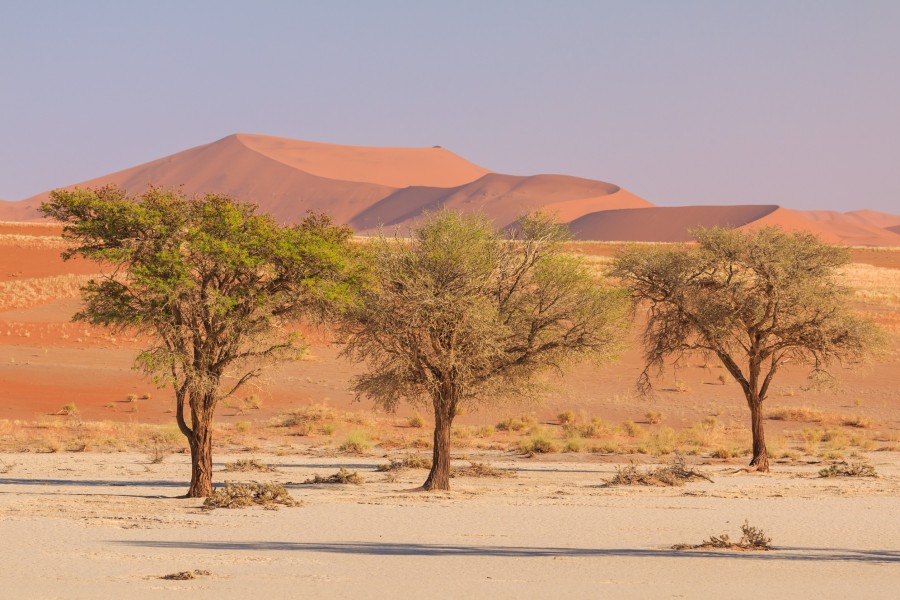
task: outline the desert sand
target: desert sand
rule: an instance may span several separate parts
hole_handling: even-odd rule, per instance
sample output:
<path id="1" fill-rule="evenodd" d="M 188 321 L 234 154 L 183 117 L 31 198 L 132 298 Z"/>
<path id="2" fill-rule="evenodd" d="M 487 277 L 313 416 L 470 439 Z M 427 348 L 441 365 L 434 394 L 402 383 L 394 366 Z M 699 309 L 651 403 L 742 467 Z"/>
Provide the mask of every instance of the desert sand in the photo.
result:
<path id="1" fill-rule="evenodd" d="M 183 489 L 188 457 L 176 455 L 159 464 L 149 464 L 146 456 L 131 454 L 22 454 L 0 456 L 11 469 L 0 477 L 0 537 L 15 541 L 0 573 L 0 589 L 26 591 L 31 598 L 280 597 L 378 598 L 399 597 L 459 598 L 464 597 L 691 598 L 894 598 L 900 571 L 900 479 L 896 454 L 880 453 L 871 457 L 881 476 L 874 479 L 820 479 L 815 465 L 781 467 L 768 476 L 748 475 L 730 467 L 699 467 L 713 479 L 670 488 L 603 487 L 616 468 L 603 460 L 573 461 L 524 459 L 496 452 L 474 457 L 511 470 L 515 477 L 495 479 L 454 478 L 451 493 L 404 492 L 422 481 L 424 470 L 403 471 L 393 482 L 373 469 L 386 459 L 370 456 L 328 458 L 299 448 L 294 454 L 257 457 L 279 470 L 266 474 L 223 473 L 223 464 L 239 455 L 219 456 L 215 478 L 282 482 L 302 505 L 275 511 L 260 508 L 201 510 L 201 501 L 175 498 Z M 736 538 L 745 519 L 772 537 L 772 551 L 672 550 L 674 543 L 697 543 L 725 532 Z M 343 465 L 366 477 L 362 485 L 299 485 L 312 474 L 330 474 Z M 163 580 L 162 575 L 195 570 L 208 573 L 189 581 Z"/>
<path id="2" fill-rule="evenodd" d="M 421 427 L 412 426 L 415 408 L 405 407 L 396 415 L 376 414 L 368 401 L 355 402 L 349 383 L 359 368 L 340 359 L 327 331 L 306 328 L 310 351 L 304 361 L 279 366 L 216 413 L 215 480 L 282 482 L 302 506 L 271 511 L 262 508 L 204 511 L 200 501 L 182 499 L 189 473 L 183 438 L 174 427 L 172 392 L 157 388 L 130 367 L 142 340 L 69 321 L 78 308 L 78 285 L 100 268 L 84 261 L 61 261 L 60 225 L 37 223 L 0 224 L 0 538 L 13 541 L 0 577 L 0 590 L 26 590 L 34 598 L 158 597 L 285 596 L 374 598 L 421 595 L 440 598 L 565 596 L 576 598 L 760 597 L 893 598 L 900 569 L 900 468 L 900 355 L 883 357 L 869 365 L 838 368 L 841 386 L 825 391 L 807 390 L 802 372 L 788 369 L 779 377 L 768 401 L 766 429 L 773 456 L 773 474 L 742 473 L 748 447 L 747 410 L 735 383 L 720 381 L 721 368 L 693 362 L 660 380 L 654 397 L 643 399 L 633 392 L 641 361 L 636 343 L 615 363 L 600 369 L 588 364 L 548 380 L 552 390 L 540 405 L 505 405 L 464 413 L 454 424 L 455 465 L 474 459 L 514 472 L 508 479 L 455 477 L 451 493 L 413 493 L 426 471 L 375 472 L 388 458 L 429 452 L 428 412 Z M 886 328 L 895 349 L 900 331 L 900 250 L 855 249 L 844 279 L 855 291 L 854 307 Z M 677 448 L 713 479 L 671 488 L 605 487 L 604 483 L 626 462 L 665 463 Z M 769 552 L 675 551 L 672 544 L 697 543 L 724 532 L 736 538 L 745 519 L 774 538 Z M 819 469 L 847 461 L 866 461 L 878 469 L 878 478 L 817 478 Z M 300 485 L 313 474 L 332 474 L 341 465 L 366 478 L 362 486 Z M 619 245 L 583 242 L 569 247 L 602 267 Z M 274 473 L 226 473 L 225 462 L 254 457 L 278 468 Z M 603 430 L 596 435 L 569 438 L 560 415 L 568 413 Z M 286 424 L 285 416 L 314 409 L 332 415 L 312 428 Z M 540 434 L 551 440 L 557 451 L 528 457 L 521 446 Z M 161 579 L 165 574 L 198 570 L 207 573 L 187 582 Z M 344 448 L 353 434 L 369 441 L 361 453 Z M 150 457 L 155 439 L 166 440 L 162 464 Z M 597 203 L 623 192 L 609 187 L 605 195 L 584 184 Z"/>
<path id="3" fill-rule="evenodd" d="M 833 243 L 864 246 L 900 246 L 900 233 L 891 229 L 900 226 L 900 216 L 866 210 L 839 213 L 830 211 L 796 211 L 773 205 L 655 207 L 651 202 L 613 183 L 555 174 L 521 176 L 497 173 L 469 161 L 440 146 L 428 148 L 391 148 L 338 145 L 253 134 L 233 134 L 225 138 L 127 169 L 74 184 L 85 188 L 113 184 L 137 194 L 151 185 L 183 188 L 188 194 L 223 193 L 254 203 L 283 223 L 298 222 L 309 210 L 329 213 L 338 223 L 349 225 L 361 234 L 371 234 L 383 226 L 405 233 L 422 212 L 445 208 L 484 214 L 502 229 L 526 212 L 540 210 L 558 215 L 579 240 L 682 241 L 690 239 L 689 229 L 696 226 L 753 227 L 777 225 L 789 230 L 808 230 Z M 49 197 L 47 191 L 18 202 L 0 202 L 0 221 L 39 221 L 38 205 Z"/>

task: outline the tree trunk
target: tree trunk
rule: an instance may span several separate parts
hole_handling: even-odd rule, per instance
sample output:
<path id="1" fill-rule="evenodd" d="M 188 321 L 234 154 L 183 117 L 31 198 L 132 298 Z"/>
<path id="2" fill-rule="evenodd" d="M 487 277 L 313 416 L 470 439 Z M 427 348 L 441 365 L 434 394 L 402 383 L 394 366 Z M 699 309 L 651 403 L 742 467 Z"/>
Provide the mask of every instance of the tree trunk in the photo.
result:
<path id="1" fill-rule="evenodd" d="M 426 482 L 422 486 L 424 490 L 450 490 L 450 431 L 452 420 L 448 410 L 436 402 L 435 411 L 435 422 L 432 467 Z"/>
<path id="2" fill-rule="evenodd" d="M 748 401 L 751 411 L 753 446 L 753 456 L 749 466 L 755 470 L 761 472 L 768 472 L 769 468 L 768 459 L 763 426 L 762 401 L 758 398 L 751 397 Z"/>
<path id="3" fill-rule="evenodd" d="M 213 493 L 212 476 L 212 433 L 210 425 L 211 419 L 194 419 L 192 434 L 189 438 L 189 444 L 191 452 L 192 472 L 190 487 L 185 497 L 194 498 L 208 497 Z"/>

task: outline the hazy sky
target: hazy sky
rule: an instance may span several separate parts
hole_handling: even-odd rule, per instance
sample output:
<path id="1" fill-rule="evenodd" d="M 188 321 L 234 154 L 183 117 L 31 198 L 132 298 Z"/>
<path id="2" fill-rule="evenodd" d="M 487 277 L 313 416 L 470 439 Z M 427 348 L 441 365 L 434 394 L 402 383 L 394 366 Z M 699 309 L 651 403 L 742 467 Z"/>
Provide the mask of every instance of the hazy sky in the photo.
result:
<path id="1" fill-rule="evenodd" d="M 585 1 L 328 1 L 302 2 L 80 1 L 0 0 L 0 198 L 16 199 L 134 165 L 241 131 L 345 144 L 397 146 L 443 146 L 489 169 L 515 174 L 564 173 L 615 182 L 657 204 L 774 203 L 791 207 L 848 210 L 865 207 L 900 213 L 900 1 Z"/>

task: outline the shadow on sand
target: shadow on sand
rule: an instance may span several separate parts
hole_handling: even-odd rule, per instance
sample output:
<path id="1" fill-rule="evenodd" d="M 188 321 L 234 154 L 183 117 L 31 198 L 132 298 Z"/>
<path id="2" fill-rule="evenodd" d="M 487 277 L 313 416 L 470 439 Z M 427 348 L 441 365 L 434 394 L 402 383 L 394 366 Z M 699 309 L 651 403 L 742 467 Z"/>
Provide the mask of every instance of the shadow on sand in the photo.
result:
<path id="1" fill-rule="evenodd" d="M 679 551 L 668 549 L 604 549 L 459 545 L 358 542 L 310 543 L 294 542 L 208 542 L 135 540 L 114 542 L 123 545 L 170 549 L 315 552 L 384 556 L 467 556 L 490 557 L 611 557 L 660 558 L 708 558 L 759 561 L 801 561 L 900 563 L 900 551 L 861 550 L 829 548 L 782 547 L 769 552 Z"/>

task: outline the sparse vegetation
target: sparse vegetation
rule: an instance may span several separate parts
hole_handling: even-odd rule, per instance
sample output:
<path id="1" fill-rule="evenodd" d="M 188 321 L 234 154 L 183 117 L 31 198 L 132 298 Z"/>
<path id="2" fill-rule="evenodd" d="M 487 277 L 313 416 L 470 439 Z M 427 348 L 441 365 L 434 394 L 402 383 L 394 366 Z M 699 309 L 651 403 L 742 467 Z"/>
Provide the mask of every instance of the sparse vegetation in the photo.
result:
<path id="1" fill-rule="evenodd" d="M 713 481 L 706 475 L 687 467 L 683 456 L 677 454 L 668 465 L 642 470 L 632 463 L 628 465 L 616 466 L 616 474 L 605 483 L 609 486 L 630 485 L 659 486 L 680 486 L 687 482 L 699 479 Z"/>
<path id="2" fill-rule="evenodd" d="M 278 470 L 262 462 L 255 458 L 250 458 L 248 459 L 241 459 L 225 464 L 225 471 L 230 472 L 273 472 Z"/>
<path id="3" fill-rule="evenodd" d="M 657 411 L 649 411 L 645 413 L 645 417 L 649 424 L 658 424 L 662 422 L 663 416 L 661 412 Z"/>
<path id="4" fill-rule="evenodd" d="M 425 421 L 423 417 L 417 413 L 409 418 L 407 421 L 408 426 L 414 428 L 421 428 L 425 426 Z"/>
<path id="5" fill-rule="evenodd" d="M 180 581 L 197 579 L 195 578 L 199 577 L 212 575 L 209 570 L 197 570 L 191 571 L 185 571 L 177 572 L 161 576 L 160 579 L 167 580 L 173 580 Z"/>
<path id="6" fill-rule="evenodd" d="M 376 470 L 382 472 L 395 471 L 405 469 L 431 469 L 432 463 L 431 459 L 420 455 L 410 454 L 398 459 L 391 459 L 388 463 L 377 466 Z"/>
<path id="7" fill-rule="evenodd" d="M 311 478 L 304 481 L 303 484 L 347 484 L 360 485 L 364 483 L 364 478 L 355 471 L 350 473 L 343 465 L 338 472 L 328 476 L 323 476 L 316 474 Z"/>
<path id="8" fill-rule="evenodd" d="M 703 549 L 714 549 L 740 551 L 766 551 L 771 550 L 771 538 L 767 537 L 762 529 L 752 526 L 745 520 L 744 524 L 741 526 L 742 536 L 738 542 L 732 542 L 728 534 L 723 534 L 720 536 L 712 536 L 708 539 L 697 545 L 684 544 L 675 544 L 672 549 L 680 550 Z"/>
<path id="9" fill-rule="evenodd" d="M 850 463 L 843 462 L 830 465 L 824 469 L 820 470 L 818 474 L 820 478 L 841 477 L 877 477 L 876 470 L 874 466 L 864 462 L 856 462 Z"/>
<path id="10" fill-rule="evenodd" d="M 370 447 L 370 443 L 368 435 L 365 432 L 356 430 L 350 432 L 344 442 L 340 445 L 339 450 L 343 452 L 362 454 L 366 452 Z"/>
<path id="11" fill-rule="evenodd" d="M 288 506 L 298 506 L 300 503 L 292 498 L 284 486 L 276 483 L 251 483 L 241 484 L 226 482 L 224 486 L 216 488 L 212 494 L 205 499 L 203 507 L 207 509 L 222 508 L 243 508 L 257 505 L 269 508 L 273 508 L 279 505 Z"/>
<path id="12" fill-rule="evenodd" d="M 470 461 L 470 465 L 463 467 L 456 467 L 451 470 L 451 477 L 458 477 L 496 478 L 503 478 L 514 477 L 515 473 L 509 470 L 497 468 L 483 462 Z"/>

